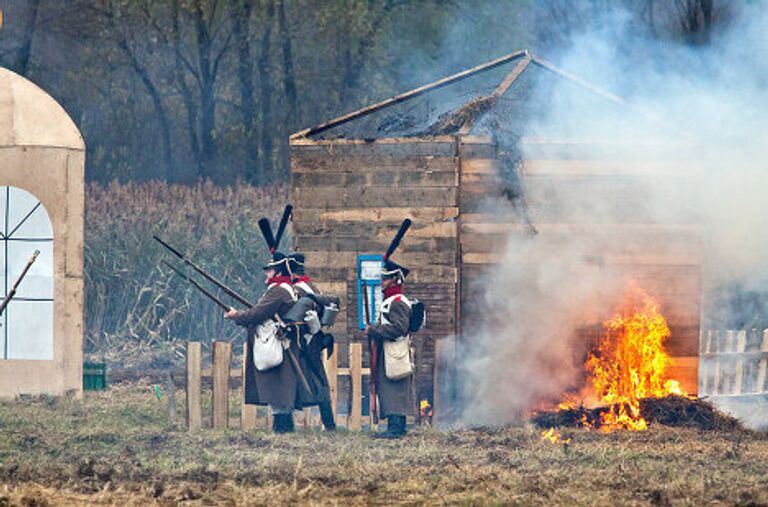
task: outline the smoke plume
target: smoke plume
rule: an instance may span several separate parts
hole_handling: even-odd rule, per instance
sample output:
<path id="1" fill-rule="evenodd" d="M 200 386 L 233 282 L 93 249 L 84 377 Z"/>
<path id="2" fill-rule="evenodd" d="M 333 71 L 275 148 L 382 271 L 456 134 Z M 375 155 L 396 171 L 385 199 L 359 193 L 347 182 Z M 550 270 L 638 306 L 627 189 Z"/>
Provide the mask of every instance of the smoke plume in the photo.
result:
<path id="1" fill-rule="evenodd" d="M 606 178 L 604 185 L 584 187 L 574 181 L 552 186 L 533 178 L 524 178 L 532 220 L 540 228 L 538 234 L 511 233 L 501 265 L 480 283 L 486 324 L 477 329 L 464 329 L 461 369 L 464 394 L 464 418 L 467 423 L 499 424 L 514 421 L 538 404 L 554 400 L 583 383 L 584 334 L 610 314 L 628 279 L 636 276 L 631 265 L 595 256 L 595 252 L 609 251 L 632 257 L 649 253 L 699 258 L 701 301 L 685 287 L 664 287 L 667 318 L 703 307 L 702 327 L 768 326 L 768 315 L 763 312 L 768 276 L 768 197 L 768 119 L 764 113 L 768 66 L 763 56 L 768 50 L 768 12 L 763 5 L 746 5 L 719 11 L 724 28 L 712 30 L 704 43 L 676 42 L 659 34 L 638 29 L 638 12 L 610 12 L 570 38 L 565 46 L 540 55 L 598 86 L 626 99 L 625 106 L 601 97 L 568 80 L 548 75 L 553 85 L 534 88 L 531 102 L 544 105 L 527 120 L 519 147 L 525 160 L 565 157 L 554 148 L 543 154 L 541 145 L 527 140 L 545 137 L 579 141 L 579 159 L 611 171 L 627 171 L 627 178 Z M 749 406 L 752 426 L 768 420 Z M 643 230 L 642 241 L 633 240 L 632 230 Z M 746 293 L 752 298 L 749 305 L 738 303 Z M 658 236 L 647 232 L 654 226 L 660 226 Z M 610 166 L 610 161 L 621 161 L 620 166 Z"/>

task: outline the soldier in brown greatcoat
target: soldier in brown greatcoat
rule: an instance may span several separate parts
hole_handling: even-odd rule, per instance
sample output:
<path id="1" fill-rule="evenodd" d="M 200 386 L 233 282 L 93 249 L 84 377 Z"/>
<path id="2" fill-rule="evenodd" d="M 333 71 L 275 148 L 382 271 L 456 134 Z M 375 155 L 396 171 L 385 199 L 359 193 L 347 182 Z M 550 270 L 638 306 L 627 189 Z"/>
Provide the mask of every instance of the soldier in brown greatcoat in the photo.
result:
<path id="1" fill-rule="evenodd" d="M 387 259 L 382 272 L 382 280 L 383 300 L 381 308 L 381 324 L 366 326 L 366 335 L 374 341 L 377 351 L 375 382 L 379 403 L 380 416 L 387 418 L 387 431 L 376 436 L 386 438 L 398 438 L 406 435 L 406 415 L 413 412 L 414 402 L 412 391 L 413 374 L 399 380 L 391 380 L 386 373 L 384 341 L 409 340 L 411 313 L 411 303 L 403 292 L 404 282 L 409 270 Z"/>
<path id="2" fill-rule="evenodd" d="M 322 358 L 324 350 L 328 349 L 329 355 L 333 353 L 333 337 L 321 330 L 313 334 L 306 328 L 309 326 L 301 326 L 301 333 L 302 337 L 299 341 L 302 349 L 300 362 L 312 391 L 309 395 L 302 398 L 302 405 L 307 406 L 318 405 L 323 425 L 327 431 L 334 431 L 336 427 L 331 403 L 330 388 Z M 304 266 L 305 256 L 300 253 L 294 253 L 289 256 L 289 268 L 294 288 L 299 298 L 321 294 L 320 290 L 313 284 L 310 277 L 306 275 Z"/>
<path id="3" fill-rule="evenodd" d="M 275 252 L 272 259 L 264 268 L 266 277 L 267 289 L 256 305 L 246 310 L 238 311 L 232 308 L 225 314 L 225 319 L 231 319 L 237 324 L 248 328 L 248 348 L 250 357 L 246 358 L 245 400 L 247 404 L 269 405 L 273 415 L 273 431 L 280 433 L 293 431 L 293 410 L 301 408 L 300 399 L 302 387 L 293 365 L 287 356 L 288 350 L 285 350 L 283 361 L 278 365 L 264 371 L 259 371 L 253 361 L 254 337 L 257 326 L 277 317 L 281 318 L 289 311 L 296 301 L 296 295 L 291 283 L 288 266 L 288 257 L 280 252 Z M 297 356 L 299 352 L 296 335 L 280 334 L 279 339 L 290 342 L 289 349 Z"/>

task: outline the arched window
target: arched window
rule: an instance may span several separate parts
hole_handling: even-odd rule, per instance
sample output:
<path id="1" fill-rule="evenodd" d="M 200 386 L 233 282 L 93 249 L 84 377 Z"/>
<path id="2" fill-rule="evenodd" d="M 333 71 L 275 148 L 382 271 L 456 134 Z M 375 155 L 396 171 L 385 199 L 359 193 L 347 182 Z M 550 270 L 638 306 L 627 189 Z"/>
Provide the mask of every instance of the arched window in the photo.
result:
<path id="1" fill-rule="evenodd" d="M 3 297 L 7 295 L 35 250 L 39 250 L 40 254 L 17 290 L 16 294 L 2 315 L 0 335 L 0 359 L 23 359 L 46 360 L 53 359 L 53 233 L 48 213 L 39 201 L 32 194 L 16 187 L 0 186 L 0 278 L 0 291 Z"/>

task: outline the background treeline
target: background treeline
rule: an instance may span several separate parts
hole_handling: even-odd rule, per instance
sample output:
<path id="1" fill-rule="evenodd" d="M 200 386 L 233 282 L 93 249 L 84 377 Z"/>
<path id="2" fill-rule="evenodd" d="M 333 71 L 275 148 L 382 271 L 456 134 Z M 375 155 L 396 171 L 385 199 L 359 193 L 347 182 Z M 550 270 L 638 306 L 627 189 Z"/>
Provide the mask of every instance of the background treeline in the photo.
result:
<path id="1" fill-rule="evenodd" d="M 300 129 L 447 74 L 527 46 L 552 59 L 586 30 L 623 30 L 627 35 L 615 50 L 657 65 L 669 64 L 655 49 L 671 39 L 689 44 L 706 44 L 715 27 L 727 21 L 734 3 L 711 0 L 91 0 L 0 0 L 4 20 L 0 36 L 0 64 L 34 80 L 64 105 L 86 138 L 88 180 L 101 182 L 158 180 L 190 184 L 206 178 L 223 185 L 242 181 L 260 185 L 288 179 L 288 135 Z M 620 11 L 624 23 L 612 22 Z M 637 42 L 655 40 L 655 46 Z"/>

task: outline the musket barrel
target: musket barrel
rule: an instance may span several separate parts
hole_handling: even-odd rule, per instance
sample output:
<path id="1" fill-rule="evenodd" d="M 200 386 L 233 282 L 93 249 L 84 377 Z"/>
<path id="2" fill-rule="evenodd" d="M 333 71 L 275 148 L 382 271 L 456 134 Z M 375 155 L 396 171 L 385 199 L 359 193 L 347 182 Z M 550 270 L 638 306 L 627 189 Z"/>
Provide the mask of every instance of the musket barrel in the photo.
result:
<path id="1" fill-rule="evenodd" d="M 227 311 L 231 308 L 223 302 L 218 298 L 207 290 L 194 280 L 189 277 L 172 265 L 164 260 L 162 262 L 171 269 L 178 275 L 194 286 L 206 296 L 219 306 L 226 311 Z"/>
<path id="2" fill-rule="evenodd" d="M 227 286 L 198 266 L 183 254 L 155 235 L 153 238 L 175 255 L 180 258 L 183 262 L 191 267 L 201 275 L 221 289 L 228 295 L 240 303 L 250 308 L 254 306 L 254 305 L 232 289 Z"/>
<path id="3" fill-rule="evenodd" d="M 21 282 L 28 272 L 32 265 L 36 260 L 40 253 L 40 250 L 35 250 L 31 257 L 28 261 L 21 274 L 17 279 L 9 292 L 0 304 L 0 314 L 1 316 L 7 306 L 15 295 L 18 288 Z"/>

